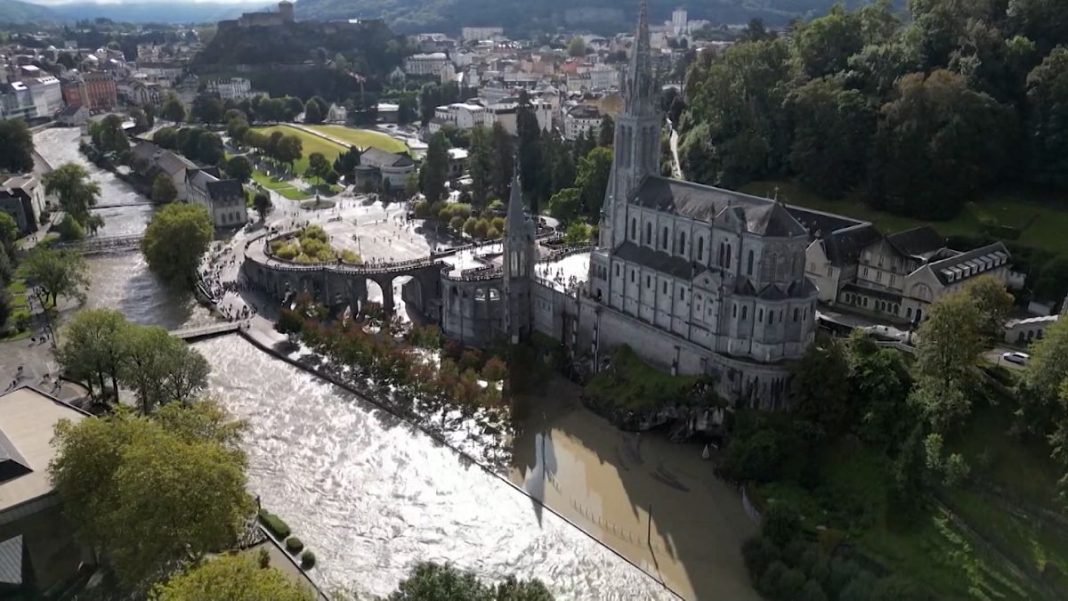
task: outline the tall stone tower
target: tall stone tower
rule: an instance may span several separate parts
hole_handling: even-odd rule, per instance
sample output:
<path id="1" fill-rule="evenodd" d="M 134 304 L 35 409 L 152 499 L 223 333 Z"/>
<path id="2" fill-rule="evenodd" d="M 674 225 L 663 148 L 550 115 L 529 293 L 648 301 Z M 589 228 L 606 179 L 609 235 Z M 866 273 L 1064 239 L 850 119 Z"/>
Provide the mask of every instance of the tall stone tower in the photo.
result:
<path id="1" fill-rule="evenodd" d="M 653 74 L 646 0 L 641 0 L 639 20 L 629 63 L 623 81 L 624 110 L 616 119 L 612 170 L 605 196 L 599 228 L 599 247 L 614 248 L 625 240 L 626 205 L 645 176 L 659 174 L 660 138 L 661 121 L 657 100 L 657 85 Z"/>
<path id="2" fill-rule="evenodd" d="M 288 0 L 283 0 L 278 3 L 278 11 L 282 18 L 283 22 L 290 23 L 294 21 L 294 4 Z"/>
<path id="3" fill-rule="evenodd" d="M 504 294 L 506 299 L 505 328 L 510 340 L 514 344 L 530 335 L 532 328 L 532 306 L 531 287 L 536 259 L 536 226 L 532 219 L 524 210 L 518 161 L 514 170 L 506 221 L 506 234 L 504 240 Z"/>

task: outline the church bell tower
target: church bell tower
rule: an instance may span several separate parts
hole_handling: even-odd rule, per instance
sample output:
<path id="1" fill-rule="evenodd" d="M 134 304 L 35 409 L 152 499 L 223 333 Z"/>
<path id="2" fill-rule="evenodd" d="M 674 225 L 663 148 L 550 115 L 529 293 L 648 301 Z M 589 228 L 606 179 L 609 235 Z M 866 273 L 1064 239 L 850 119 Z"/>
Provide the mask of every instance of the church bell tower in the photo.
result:
<path id="1" fill-rule="evenodd" d="M 599 230 L 599 247 L 614 249 L 626 239 L 626 206 L 646 175 L 659 175 L 660 138 L 661 118 L 659 114 L 657 84 L 653 75 L 647 4 L 646 0 L 641 1 L 638 24 L 628 66 L 623 78 L 622 94 L 625 108 L 616 119 L 612 170 L 603 204 Z"/>
<path id="2" fill-rule="evenodd" d="M 532 299 L 531 292 L 536 260 L 536 227 L 534 221 L 524 210 L 518 161 L 514 168 L 506 220 L 506 234 L 504 240 L 504 267 L 503 272 L 504 293 L 506 300 L 505 329 L 511 343 L 515 344 L 529 336 L 532 330 Z"/>

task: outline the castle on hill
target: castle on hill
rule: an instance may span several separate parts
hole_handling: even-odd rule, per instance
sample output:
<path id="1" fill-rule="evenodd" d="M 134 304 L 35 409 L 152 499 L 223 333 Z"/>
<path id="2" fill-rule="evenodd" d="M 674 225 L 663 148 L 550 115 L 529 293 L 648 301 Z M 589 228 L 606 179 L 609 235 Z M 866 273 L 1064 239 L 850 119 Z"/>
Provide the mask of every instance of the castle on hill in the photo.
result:
<path id="1" fill-rule="evenodd" d="M 283 0 L 278 3 L 278 12 L 245 12 L 238 19 L 223 20 L 218 23 L 219 29 L 260 27 L 275 27 L 294 22 L 294 4 L 288 0 Z"/>

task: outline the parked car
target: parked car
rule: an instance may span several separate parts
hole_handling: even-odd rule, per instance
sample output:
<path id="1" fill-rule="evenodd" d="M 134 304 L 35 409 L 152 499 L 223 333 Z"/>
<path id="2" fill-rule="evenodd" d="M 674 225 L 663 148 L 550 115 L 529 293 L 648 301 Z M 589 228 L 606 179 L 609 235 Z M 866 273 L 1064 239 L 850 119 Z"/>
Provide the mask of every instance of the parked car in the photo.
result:
<path id="1" fill-rule="evenodd" d="M 1024 365 L 1030 360 L 1030 355 L 1023 352 L 1004 352 L 1002 357 L 1005 361 L 1019 365 Z"/>

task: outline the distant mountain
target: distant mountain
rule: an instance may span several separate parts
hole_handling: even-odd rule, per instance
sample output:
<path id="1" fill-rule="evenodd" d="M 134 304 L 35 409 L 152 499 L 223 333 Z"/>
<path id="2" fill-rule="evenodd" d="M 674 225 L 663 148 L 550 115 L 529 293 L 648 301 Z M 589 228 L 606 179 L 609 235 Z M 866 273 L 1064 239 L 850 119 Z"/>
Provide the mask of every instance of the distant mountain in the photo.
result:
<path id="1" fill-rule="evenodd" d="M 59 22 L 63 19 L 53 11 L 46 7 L 17 0 L 0 0 L 0 23 L 7 24 L 22 24 L 40 22 Z"/>
<path id="2" fill-rule="evenodd" d="M 119 22 L 146 23 L 198 23 L 213 22 L 234 17 L 244 11 L 257 10 L 256 5 L 219 2 L 194 2 L 186 1 L 168 2 L 158 1 L 154 2 L 94 3 L 90 2 L 53 5 L 52 10 L 66 20 L 105 18 Z M 13 0 L 0 0 L 2 2 Z"/>
<path id="3" fill-rule="evenodd" d="M 521 32 L 537 29 L 544 31 L 562 27 L 589 27 L 594 30 L 619 31 L 618 26 L 631 23 L 638 10 L 639 0 L 296 0 L 295 9 L 297 19 L 383 18 L 394 30 L 402 33 L 433 30 L 456 31 L 464 25 L 498 25 Z M 670 19 L 671 13 L 675 8 L 686 8 L 690 19 L 707 19 L 717 23 L 744 23 L 754 17 L 762 18 L 770 24 L 784 24 L 795 18 L 816 16 L 824 13 L 839 0 L 649 0 L 651 19 L 656 22 Z M 845 4 L 850 7 L 866 3 L 870 0 L 845 0 Z M 905 0 L 894 0 L 895 6 L 903 6 Z"/>

